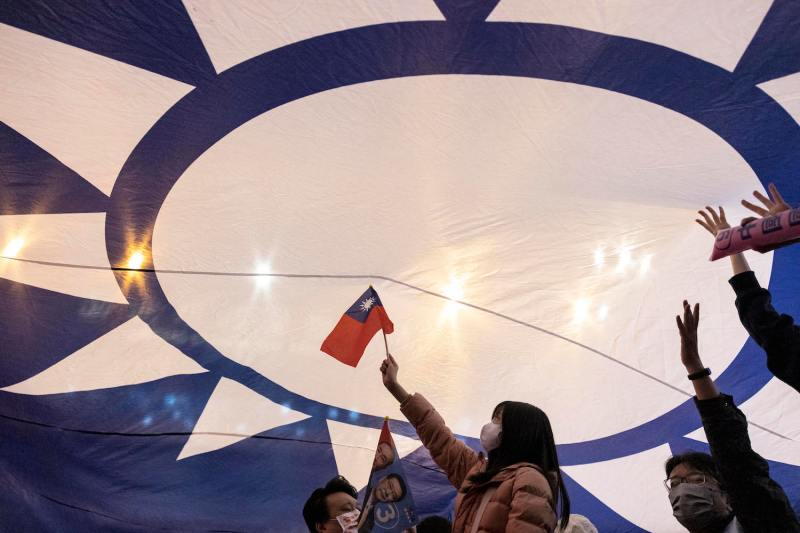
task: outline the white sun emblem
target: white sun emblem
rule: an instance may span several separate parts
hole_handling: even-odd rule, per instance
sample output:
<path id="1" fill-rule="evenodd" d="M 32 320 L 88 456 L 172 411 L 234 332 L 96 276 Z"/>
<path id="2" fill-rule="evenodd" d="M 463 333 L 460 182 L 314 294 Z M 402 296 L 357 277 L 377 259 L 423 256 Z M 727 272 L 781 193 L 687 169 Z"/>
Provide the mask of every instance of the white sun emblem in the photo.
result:
<path id="1" fill-rule="evenodd" d="M 361 302 L 360 306 L 360 310 L 363 311 L 368 311 L 372 308 L 375 303 L 375 298 L 371 297 L 370 297 Z"/>

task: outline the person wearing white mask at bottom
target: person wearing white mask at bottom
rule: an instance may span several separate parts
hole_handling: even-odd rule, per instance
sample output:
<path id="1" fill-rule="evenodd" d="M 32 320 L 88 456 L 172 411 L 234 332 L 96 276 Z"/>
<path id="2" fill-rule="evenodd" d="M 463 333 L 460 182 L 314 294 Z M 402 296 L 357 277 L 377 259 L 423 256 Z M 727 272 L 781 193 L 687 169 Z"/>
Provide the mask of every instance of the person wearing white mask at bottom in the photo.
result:
<path id="1" fill-rule="evenodd" d="M 556 505 L 560 503 L 561 527 L 568 524 L 570 503 L 560 470 L 551 425 L 545 413 L 532 405 L 520 402 L 502 402 L 493 409 L 491 420 L 481 430 L 481 443 L 488 454 L 478 453 L 456 438 L 430 403 L 421 394 L 410 395 L 398 382 L 398 363 L 390 354 L 380 367 L 384 385 L 400 403 L 401 411 L 415 428 L 423 444 L 457 491 L 452 533 L 550 533 L 555 530 L 557 521 Z"/>
<path id="2" fill-rule="evenodd" d="M 698 347 L 699 303 L 692 309 L 687 301 L 683 301 L 683 319 L 676 317 L 681 340 L 681 360 L 686 369 L 696 394 L 694 400 L 700 414 L 711 455 L 695 452 L 672 456 L 665 465 L 667 478 L 665 482 L 675 519 L 692 533 L 785 533 L 800 532 L 800 526 L 788 499 L 781 486 L 770 477 L 768 463 L 751 448 L 746 417 L 735 405 L 731 396 L 721 394 L 710 377 L 711 371 L 703 366 Z"/>

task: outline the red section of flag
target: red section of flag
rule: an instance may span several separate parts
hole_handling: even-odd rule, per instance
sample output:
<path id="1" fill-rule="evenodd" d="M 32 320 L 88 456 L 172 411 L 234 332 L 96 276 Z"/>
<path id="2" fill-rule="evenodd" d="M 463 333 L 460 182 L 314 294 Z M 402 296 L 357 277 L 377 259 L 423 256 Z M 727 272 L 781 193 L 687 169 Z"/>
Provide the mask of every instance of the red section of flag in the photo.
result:
<path id="1" fill-rule="evenodd" d="M 343 315 L 337 324 L 322 344 L 321 350 L 345 364 L 356 367 L 360 360 L 367 346 L 375 334 L 382 329 L 387 334 L 392 333 L 395 328 L 382 306 L 375 306 L 370 309 L 366 320 L 362 322 L 353 318 L 347 314 Z"/>

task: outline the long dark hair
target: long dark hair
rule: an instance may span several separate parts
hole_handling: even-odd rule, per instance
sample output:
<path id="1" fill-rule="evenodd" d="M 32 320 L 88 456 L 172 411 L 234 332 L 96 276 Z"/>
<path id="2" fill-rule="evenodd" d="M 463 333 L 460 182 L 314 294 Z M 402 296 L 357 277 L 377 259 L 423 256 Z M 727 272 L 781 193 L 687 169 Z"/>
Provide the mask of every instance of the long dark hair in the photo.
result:
<path id="1" fill-rule="evenodd" d="M 537 465 L 547 474 L 553 473 L 556 477 L 555 503 L 560 505 L 560 522 L 562 529 L 568 524 L 570 511 L 570 501 L 560 470 L 552 428 L 547 415 L 540 409 L 527 403 L 508 401 L 499 404 L 493 411 L 493 418 L 502 412 L 502 434 L 499 447 L 489 452 L 486 470 L 471 477 L 470 481 L 476 484 L 481 484 L 487 482 L 503 469 L 514 464 L 525 462 Z"/>

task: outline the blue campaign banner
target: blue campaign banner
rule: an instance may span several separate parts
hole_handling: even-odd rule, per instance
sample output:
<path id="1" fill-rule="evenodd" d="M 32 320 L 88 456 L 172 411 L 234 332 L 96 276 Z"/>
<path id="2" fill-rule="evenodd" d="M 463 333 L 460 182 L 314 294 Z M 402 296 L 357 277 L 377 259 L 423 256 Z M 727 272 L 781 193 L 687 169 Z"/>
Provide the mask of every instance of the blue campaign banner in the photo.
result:
<path id="1" fill-rule="evenodd" d="M 388 418 L 382 427 L 362 505 L 362 512 L 358 530 L 364 533 L 380 532 L 393 533 L 403 533 L 417 524 L 417 513 L 409 483 L 389 428 Z"/>

